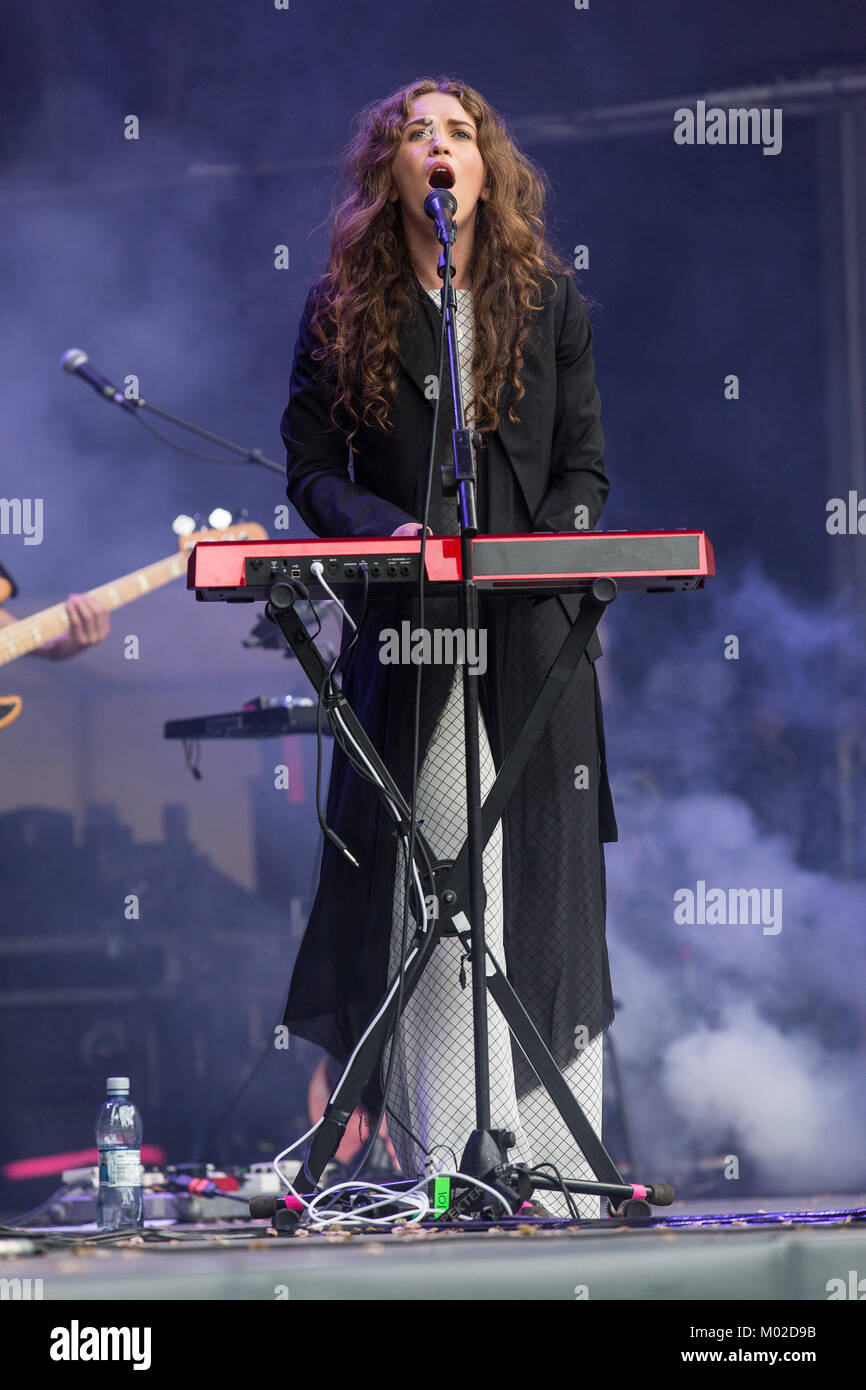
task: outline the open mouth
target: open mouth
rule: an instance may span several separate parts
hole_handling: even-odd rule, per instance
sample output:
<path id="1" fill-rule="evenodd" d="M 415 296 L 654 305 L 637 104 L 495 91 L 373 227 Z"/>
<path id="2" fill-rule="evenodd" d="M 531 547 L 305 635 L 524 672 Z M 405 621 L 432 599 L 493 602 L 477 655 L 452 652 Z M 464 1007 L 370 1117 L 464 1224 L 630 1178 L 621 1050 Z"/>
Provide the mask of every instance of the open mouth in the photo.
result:
<path id="1" fill-rule="evenodd" d="M 428 179 L 428 185 L 433 189 L 451 189 L 454 185 L 455 180 L 453 172 L 447 166 L 441 165 L 436 165 L 430 172 Z"/>

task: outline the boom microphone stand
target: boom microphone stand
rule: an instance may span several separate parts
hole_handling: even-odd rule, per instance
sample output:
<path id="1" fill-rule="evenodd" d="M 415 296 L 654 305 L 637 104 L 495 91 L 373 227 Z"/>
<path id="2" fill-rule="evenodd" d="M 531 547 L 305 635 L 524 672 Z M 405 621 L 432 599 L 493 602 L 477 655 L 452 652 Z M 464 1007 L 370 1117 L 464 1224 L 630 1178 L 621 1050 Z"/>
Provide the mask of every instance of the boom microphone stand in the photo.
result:
<path id="1" fill-rule="evenodd" d="M 470 673 L 469 661 L 463 661 L 463 679 L 469 905 L 471 928 L 471 965 L 473 1006 L 476 1128 L 469 1137 L 461 1161 L 461 1171 L 479 1178 L 498 1163 L 508 1162 L 504 1132 L 491 1130 L 485 928 L 486 893 L 483 882 L 483 840 L 482 836 L 478 682 Z M 441 311 L 449 358 L 455 426 L 452 432 L 453 465 L 442 465 L 442 490 L 445 495 L 456 495 L 461 548 L 460 619 L 465 635 L 464 652 L 478 651 L 478 592 L 472 573 L 472 539 L 478 534 L 475 449 L 481 438 L 466 428 L 455 315 L 456 297 L 452 282 L 452 249 L 456 236 L 457 201 L 449 190 L 435 189 L 425 198 L 424 211 L 432 219 L 441 248 L 437 272 L 442 281 Z"/>

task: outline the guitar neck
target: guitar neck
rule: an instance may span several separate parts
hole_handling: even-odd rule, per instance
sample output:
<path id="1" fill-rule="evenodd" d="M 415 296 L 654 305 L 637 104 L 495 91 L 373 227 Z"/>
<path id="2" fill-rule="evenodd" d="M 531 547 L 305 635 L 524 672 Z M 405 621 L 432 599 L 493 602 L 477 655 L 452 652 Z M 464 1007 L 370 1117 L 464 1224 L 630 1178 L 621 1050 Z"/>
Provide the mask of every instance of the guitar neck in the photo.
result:
<path id="1" fill-rule="evenodd" d="M 67 633 L 70 625 L 65 603 L 60 603 L 0 629 L 0 665 L 6 664 Z M 106 609 L 116 609 L 185 574 L 188 557 L 180 551 L 171 556 L 139 569 L 112 582 L 88 591 L 88 597 L 98 598 Z"/>

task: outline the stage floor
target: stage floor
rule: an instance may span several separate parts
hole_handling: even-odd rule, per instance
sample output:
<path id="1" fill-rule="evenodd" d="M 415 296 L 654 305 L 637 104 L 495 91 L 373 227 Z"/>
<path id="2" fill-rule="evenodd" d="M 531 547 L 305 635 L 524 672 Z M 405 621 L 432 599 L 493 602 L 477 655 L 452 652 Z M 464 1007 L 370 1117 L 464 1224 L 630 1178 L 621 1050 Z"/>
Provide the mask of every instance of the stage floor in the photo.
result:
<path id="1" fill-rule="evenodd" d="M 512 1228 L 408 1229 L 393 1233 L 273 1236 L 266 1222 L 225 1222 L 194 1226 L 150 1222 L 134 1243 L 68 1246 L 1 1260 L 0 1273 L 5 1279 L 42 1280 L 38 1296 L 45 1300 L 79 1301 L 160 1300 L 567 1300 L 818 1300 L 862 1297 L 857 1281 L 866 1271 L 866 1193 L 677 1203 L 649 1223 L 515 1223 Z M 37 1228 L 30 1233 L 34 1240 L 93 1235 L 93 1228 Z"/>

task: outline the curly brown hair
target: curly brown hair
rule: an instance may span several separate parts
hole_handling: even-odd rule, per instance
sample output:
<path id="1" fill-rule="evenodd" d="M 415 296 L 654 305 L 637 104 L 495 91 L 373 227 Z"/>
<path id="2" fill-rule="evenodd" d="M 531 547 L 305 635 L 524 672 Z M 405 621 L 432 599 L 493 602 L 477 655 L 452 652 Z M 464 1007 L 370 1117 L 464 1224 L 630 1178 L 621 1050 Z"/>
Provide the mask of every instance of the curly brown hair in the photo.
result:
<path id="1" fill-rule="evenodd" d="M 391 169 L 413 101 L 434 91 L 454 96 L 474 120 L 490 198 L 478 204 L 473 262 L 469 279 L 473 295 L 474 325 L 473 382 L 476 429 L 493 430 L 499 425 L 498 400 L 510 365 L 514 395 L 507 415 L 513 423 L 520 423 L 514 408 L 525 393 L 520 378 L 533 313 L 542 307 L 542 284 L 554 274 L 575 274 L 549 244 L 542 215 L 549 188 L 547 177 L 520 152 L 497 111 L 475 90 L 454 77 L 419 78 L 385 98 L 368 104 L 354 119 L 355 131 L 344 150 L 341 178 L 330 218 L 331 240 L 328 267 L 314 288 L 311 327 L 320 345 L 312 350 L 333 388 L 332 422 L 351 441 L 361 426 L 390 432 L 389 408 L 397 389 L 398 335 L 417 302 L 417 287 L 407 251 L 399 205 L 389 200 Z"/>

